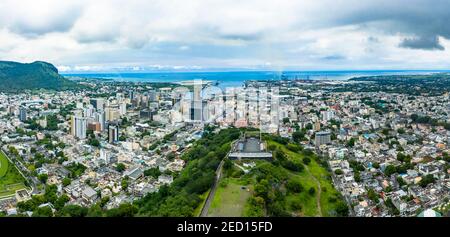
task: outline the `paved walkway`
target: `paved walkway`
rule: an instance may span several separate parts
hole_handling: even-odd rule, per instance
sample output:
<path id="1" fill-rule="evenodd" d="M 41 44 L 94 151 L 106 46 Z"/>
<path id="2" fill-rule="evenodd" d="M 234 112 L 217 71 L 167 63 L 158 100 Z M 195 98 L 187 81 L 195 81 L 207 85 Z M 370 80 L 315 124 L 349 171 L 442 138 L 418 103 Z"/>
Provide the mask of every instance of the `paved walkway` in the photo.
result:
<path id="1" fill-rule="evenodd" d="M 215 195 L 215 193 L 221 177 L 223 164 L 224 164 L 224 160 L 222 160 L 219 165 L 216 171 L 216 177 L 212 187 L 209 193 L 206 201 L 201 211 L 200 217 L 207 217 L 208 215 L 208 211 L 212 201 Z"/>

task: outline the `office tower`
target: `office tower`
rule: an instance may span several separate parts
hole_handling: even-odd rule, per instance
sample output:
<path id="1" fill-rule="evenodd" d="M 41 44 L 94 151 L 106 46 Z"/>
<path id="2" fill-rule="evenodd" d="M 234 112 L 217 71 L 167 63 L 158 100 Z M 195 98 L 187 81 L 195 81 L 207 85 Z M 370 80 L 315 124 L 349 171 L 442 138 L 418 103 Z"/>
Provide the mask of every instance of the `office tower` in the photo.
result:
<path id="1" fill-rule="evenodd" d="M 149 90 L 148 98 L 150 102 L 157 102 L 158 100 L 158 96 L 156 91 L 152 90 L 150 92 Z"/>
<path id="2" fill-rule="evenodd" d="M 131 89 L 128 93 L 130 101 L 131 100 L 135 99 L 134 98 L 134 91 L 132 90 Z"/>
<path id="3" fill-rule="evenodd" d="M 100 130 L 103 131 L 106 129 L 106 116 L 104 111 L 102 110 L 99 111 L 94 113 L 94 117 L 95 121 L 99 123 L 100 125 Z"/>
<path id="4" fill-rule="evenodd" d="M 26 108 L 21 106 L 19 109 L 19 117 L 20 121 L 24 122 L 25 121 L 27 120 L 27 112 Z"/>
<path id="5" fill-rule="evenodd" d="M 121 116 L 126 114 L 127 109 L 126 108 L 126 103 L 120 103 L 119 106 L 119 112 Z"/>
<path id="6" fill-rule="evenodd" d="M 90 104 L 97 110 L 103 110 L 105 106 L 105 100 L 102 98 L 94 98 L 90 100 Z"/>
<path id="7" fill-rule="evenodd" d="M 113 124 L 109 124 L 108 127 L 108 142 L 110 143 L 114 143 L 118 142 L 119 138 L 119 129 L 117 125 Z"/>
<path id="8" fill-rule="evenodd" d="M 202 89 L 202 82 L 200 81 L 194 81 L 194 85 L 193 100 L 191 103 L 190 114 L 190 120 L 192 121 L 201 122 L 203 117 L 202 112 L 203 106 L 201 93 Z"/>
<path id="9" fill-rule="evenodd" d="M 95 111 L 95 110 L 94 106 L 90 105 L 87 106 L 87 107 L 83 109 L 83 111 L 84 117 L 91 118 L 92 118 Z"/>
<path id="10" fill-rule="evenodd" d="M 75 137 L 81 139 L 85 139 L 86 137 L 87 123 L 87 119 L 83 117 L 72 116 L 71 121 L 71 134 Z"/>

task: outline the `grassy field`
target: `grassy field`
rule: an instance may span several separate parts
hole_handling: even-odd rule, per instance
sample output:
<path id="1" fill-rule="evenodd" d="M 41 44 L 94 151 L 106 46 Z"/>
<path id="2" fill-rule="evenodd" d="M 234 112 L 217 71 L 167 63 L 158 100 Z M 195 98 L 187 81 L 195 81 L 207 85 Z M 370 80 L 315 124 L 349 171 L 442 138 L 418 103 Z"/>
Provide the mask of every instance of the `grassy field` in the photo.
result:
<path id="1" fill-rule="evenodd" d="M 24 179 L 14 165 L 10 164 L 9 162 L 3 153 L 4 152 L 0 152 L 0 165 L 1 163 L 0 172 L 0 198 L 2 197 L 9 196 L 14 194 L 16 190 L 18 190 L 26 188 L 24 184 Z"/>
<path id="2" fill-rule="evenodd" d="M 289 171 L 292 179 L 297 179 L 302 185 L 305 191 L 298 194 L 290 194 L 286 197 L 288 204 L 296 200 L 301 200 L 302 206 L 302 211 L 294 214 L 301 216 L 334 216 L 335 202 L 332 200 L 338 197 L 339 193 L 333 186 L 328 171 L 322 167 L 311 157 L 310 162 L 303 172 L 295 172 Z M 303 161 L 304 155 L 287 149 L 286 147 L 273 141 L 268 141 L 269 145 L 273 145 L 279 148 L 287 155 L 289 159 L 297 161 Z M 307 191 L 312 187 L 317 191 L 314 195 L 310 195 Z M 319 209 L 317 200 L 319 196 L 320 195 L 320 211 Z M 319 192 L 319 182 L 320 184 L 320 193 Z"/>
<path id="3" fill-rule="evenodd" d="M 4 156 L 3 152 L 0 152 L 0 178 L 4 177 L 6 174 L 8 170 L 9 162 L 5 156 Z"/>
<path id="4" fill-rule="evenodd" d="M 251 195 L 252 186 L 245 184 L 245 182 L 241 180 L 233 178 L 223 178 L 220 182 L 208 212 L 208 216 L 217 217 L 239 217 L 244 215 L 244 211 L 247 200 Z"/>

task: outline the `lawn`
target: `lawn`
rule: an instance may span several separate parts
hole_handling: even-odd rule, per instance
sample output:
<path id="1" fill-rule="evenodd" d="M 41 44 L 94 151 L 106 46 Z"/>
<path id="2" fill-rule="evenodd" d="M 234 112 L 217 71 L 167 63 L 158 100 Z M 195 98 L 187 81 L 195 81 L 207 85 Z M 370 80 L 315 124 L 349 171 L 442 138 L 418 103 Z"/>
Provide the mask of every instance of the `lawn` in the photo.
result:
<path id="1" fill-rule="evenodd" d="M 231 178 L 223 178 L 220 182 L 210 207 L 208 211 L 208 216 L 217 217 L 240 217 L 244 215 L 244 209 L 248 199 L 251 195 L 252 186 L 247 184 L 243 181 L 239 179 Z"/>
<path id="2" fill-rule="evenodd" d="M 26 188 L 24 184 L 24 179 L 14 165 L 10 164 L 9 162 L 3 153 L 4 152 L 0 152 L 0 165 L 1 163 L 0 172 L 0 198 L 2 197 L 9 196 L 14 194 L 16 190 L 18 190 Z"/>
<path id="3" fill-rule="evenodd" d="M 3 152 L 0 152 L 0 178 L 4 177 L 6 175 L 7 171 L 8 170 L 9 162 L 5 156 L 4 156 Z"/>

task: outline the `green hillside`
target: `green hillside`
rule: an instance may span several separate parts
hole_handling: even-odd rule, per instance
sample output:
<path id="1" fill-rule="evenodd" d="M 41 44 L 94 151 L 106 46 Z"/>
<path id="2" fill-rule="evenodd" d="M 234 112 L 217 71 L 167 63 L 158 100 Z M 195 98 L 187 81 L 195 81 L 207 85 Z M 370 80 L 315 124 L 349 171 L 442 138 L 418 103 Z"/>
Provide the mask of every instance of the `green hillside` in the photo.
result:
<path id="1" fill-rule="evenodd" d="M 22 63 L 6 61 L 0 61 L 0 91 L 18 91 L 28 89 L 38 89 L 61 90 L 80 88 L 79 84 L 69 80 L 58 74 L 58 71 L 56 67 L 49 63 L 38 61 L 31 63 Z"/>

